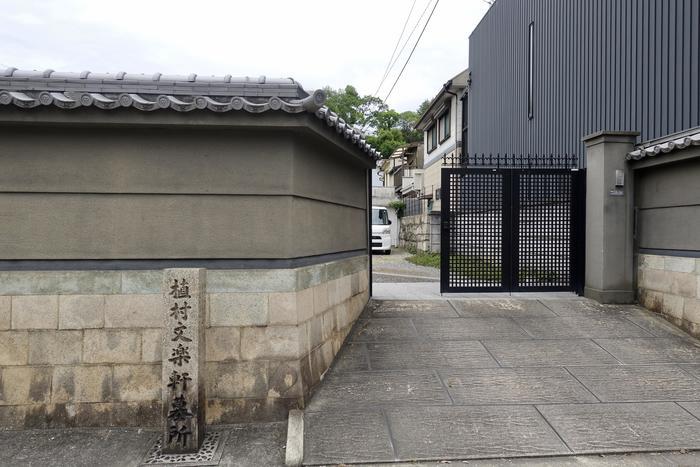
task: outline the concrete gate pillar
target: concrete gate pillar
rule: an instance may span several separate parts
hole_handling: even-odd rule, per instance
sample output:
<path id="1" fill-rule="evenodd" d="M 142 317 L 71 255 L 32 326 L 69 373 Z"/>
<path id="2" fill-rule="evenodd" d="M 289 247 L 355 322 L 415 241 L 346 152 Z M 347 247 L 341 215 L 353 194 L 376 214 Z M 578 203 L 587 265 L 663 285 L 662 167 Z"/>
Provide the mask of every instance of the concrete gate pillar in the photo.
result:
<path id="1" fill-rule="evenodd" d="M 601 131 L 584 137 L 587 167 L 586 184 L 585 279 L 584 296 L 603 303 L 630 303 L 634 302 L 633 267 L 633 178 L 625 158 L 626 154 L 633 150 L 638 133 Z"/>

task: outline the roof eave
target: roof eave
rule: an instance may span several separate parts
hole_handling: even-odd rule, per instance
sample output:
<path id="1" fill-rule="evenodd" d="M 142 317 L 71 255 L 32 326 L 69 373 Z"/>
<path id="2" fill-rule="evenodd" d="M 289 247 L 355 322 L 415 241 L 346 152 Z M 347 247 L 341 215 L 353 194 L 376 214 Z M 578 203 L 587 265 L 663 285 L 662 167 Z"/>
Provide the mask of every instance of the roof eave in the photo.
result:
<path id="1" fill-rule="evenodd" d="M 685 132 L 676 138 L 658 142 L 657 144 L 649 143 L 638 145 L 637 148 L 626 155 L 627 161 L 638 161 L 650 157 L 667 154 L 693 146 L 700 146 L 700 128 L 695 132 L 691 133 Z"/>
<path id="2" fill-rule="evenodd" d="M 467 77 L 469 70 L 465 69 L 446 82 L 436 96 L 433 98 L 425 112 L 420 116 L 417 122 L 414 126 L 414 129 L 424 132 L 431 122 L 430 120 L 435 116 L 433 110 L 438 102 L 442 102 L 446 93 L 458 98 L 458 94 L 467 87 L 466 83 L 462 84 L 455 84 L 455 80 L 464 74 Z"/>

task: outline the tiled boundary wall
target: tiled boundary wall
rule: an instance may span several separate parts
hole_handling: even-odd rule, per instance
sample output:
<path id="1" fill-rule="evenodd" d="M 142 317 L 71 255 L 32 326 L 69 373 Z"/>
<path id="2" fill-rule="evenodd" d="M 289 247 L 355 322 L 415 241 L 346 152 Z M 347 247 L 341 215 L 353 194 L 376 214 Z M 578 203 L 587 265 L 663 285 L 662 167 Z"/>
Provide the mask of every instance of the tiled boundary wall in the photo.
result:
<path id="1" fill-rule="evenodd" d="M 0 272 L 0 428 L 22 428 L 76 426 L 159 426 L 161 407 L 162 270 L 141 271 L 112 271 Z M 330 364 L 368 299 L 368 261 L 366 255 L 295 269 L 207 270 L 206 362 L 207 424 L 284 419 L 290 408 L 302 407 Z"/>
<path id="2" fill-rule="evenodd" d="M 700 259 L 646 254 L 638 254 L 638 296 L 640 304 L 646 308 L 661 314 L 667 319 L 695 336 L 700 338 Z"/>

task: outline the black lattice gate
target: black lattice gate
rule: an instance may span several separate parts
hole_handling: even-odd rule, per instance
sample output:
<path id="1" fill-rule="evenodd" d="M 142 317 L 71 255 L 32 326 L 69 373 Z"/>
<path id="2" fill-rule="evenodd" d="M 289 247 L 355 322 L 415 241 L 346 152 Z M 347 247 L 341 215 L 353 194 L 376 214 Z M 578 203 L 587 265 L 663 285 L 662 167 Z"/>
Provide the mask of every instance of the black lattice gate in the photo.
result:
<path id="1" fill-rule="evenodd" d="M 564 169 L 492 168 L 442 168 L 442 183 L 441 292 L 536 291 L 575 291 L 582 294 L 583 283 L 585 194 L 585 171 Z"/>

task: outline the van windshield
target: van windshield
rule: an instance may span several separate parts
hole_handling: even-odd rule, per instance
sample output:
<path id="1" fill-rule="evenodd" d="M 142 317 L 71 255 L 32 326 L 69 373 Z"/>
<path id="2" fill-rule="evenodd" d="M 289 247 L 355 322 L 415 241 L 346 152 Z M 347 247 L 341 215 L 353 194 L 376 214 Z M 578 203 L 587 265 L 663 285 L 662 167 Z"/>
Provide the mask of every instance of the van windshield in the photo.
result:
<path id="1" fill-rule="evenodd" d="M 372 225 L 389 225 L 388 211 L 384 209 L 372 209 Z"/>

